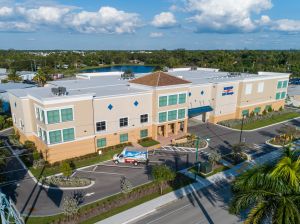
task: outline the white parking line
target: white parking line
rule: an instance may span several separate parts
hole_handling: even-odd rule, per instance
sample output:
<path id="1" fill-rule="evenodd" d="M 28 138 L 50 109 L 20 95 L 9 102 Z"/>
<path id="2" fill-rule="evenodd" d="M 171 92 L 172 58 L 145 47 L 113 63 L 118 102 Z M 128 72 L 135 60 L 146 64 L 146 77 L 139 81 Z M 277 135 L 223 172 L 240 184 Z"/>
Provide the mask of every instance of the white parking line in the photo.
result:
<path id="1" fill-rule="evenodd" d="M 96 170 L 98 166 L 96 165 L 93 169 L 94 172 Z"/>
<path id="2" fill-rule="evenodd" d="M 95 192 L 93 192 L 85 194 L 86 198 L 87 197 L 91 196 L 95 194 Z"/>

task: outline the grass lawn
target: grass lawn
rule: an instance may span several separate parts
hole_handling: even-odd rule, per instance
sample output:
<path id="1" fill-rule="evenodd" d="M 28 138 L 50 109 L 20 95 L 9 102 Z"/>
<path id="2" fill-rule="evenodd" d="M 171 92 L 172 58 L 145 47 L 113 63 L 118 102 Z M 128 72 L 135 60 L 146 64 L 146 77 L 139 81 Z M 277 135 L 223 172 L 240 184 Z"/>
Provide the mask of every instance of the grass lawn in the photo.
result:
<path id="1" fill-rule="evenodd" d="M 214 169 L 213 170 L 213 171 L 207 174 L 202 173 L 200 172 L 198 173 L 197 167 L 194 166 L 194 167 L 189 168 L 189 171 L 200 176 L 204 178 L 206 178 L 215 174 L 226 170 L 230 168 L 229 167 L 222 165 L 218 165 L 220 166 Z"/>
<path id="2" fill-rule="evenodd" d="M 258 120 L 254 122 L 247 124 L 244 125 L 243 130 L 250 130 L 262 127 L 273 124 L 277 123 L 291 119 L 295 118 L 300 116 L 300 114 L 296 112 L 291 112 L 285 114 L 277 115 L 271 118 L 267 118 L 263 120 Z M 237 125 L 239 126 L 235 126 L 232 128 L 239 129 L 241 128 L 241 125 Z"/>
<path id="3" fill-rule="evenodd" d="M 145 139 L 140 140 L 138 144 L 139 144 L 144 147 L 150 147 L 161 143 L 155 140 L 150 138 L 147 138 Z"/>
<path id="4" fill-rule="evenodd" d="M 90 157 L 81 159 L 76 159 L 72 160 L 76 168 L 84 167 L 87 166 L 95 164 L 112 159 L 113 155 L 122 151 L 124 147 L 120 148 L 118 148 L 114 150 L 110 150 L 106 152 L 101 155 L 95 155 L 94 157 Z M 46 166 L 44 170 L 44 172 L 42 168 L 38 169 L 34 169 L 33 167 L 29 167 L 30 170 L 35 177 L 38 178 L 42 175 L 41 174 L 44 176 L 48 176 L 56 174 L 61 172 L 60 170 L 60 166 L 58 165 L 54 166 Z"/>
<path id="5" fill-rule="evenodd" d="M 130 202 L 124 205 L 114 208 L 107 212 L 105 212 L 85 221 L 79 223 L 91 224 L 102 220 L 119 213 L 151 200 L 161 196 L 157 190 L 157 192 L 147 195 L 143 197 Z M 56 222 L 65 215 L 60 214 L 59 215 L 44 217 L 29 217 L 26 223 L 29 224 L 39 224 L 41 223 L 46 224 Z M 79 209 L 80 213 L 84 213 L 90 209 L 100 204 L 105 204 L 117 200 L 122 197 L 122 193 L 100 200 L 84 206 Z M 181 176 L 180 181 L 172 187 L 171 186 L 164 189 L 163 194 L 166 194 L 170 192 L 178 189 L 194 182 L 195 181 L 181 174 L 177 174 Z M 154 186 L 154 182 L 152 182 L 136 188 L 134 190 L 138 191 L 143 189 L 146 185 L 150 186 Z"/>

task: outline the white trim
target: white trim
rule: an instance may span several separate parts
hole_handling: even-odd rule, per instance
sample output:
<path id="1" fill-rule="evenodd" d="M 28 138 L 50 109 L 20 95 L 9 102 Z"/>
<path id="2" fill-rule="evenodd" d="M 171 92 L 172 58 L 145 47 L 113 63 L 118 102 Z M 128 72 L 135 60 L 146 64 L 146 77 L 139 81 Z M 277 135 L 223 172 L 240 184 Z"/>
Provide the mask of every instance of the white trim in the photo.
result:
<path id="1" fill-rule="evenodd" d="M 153 94 L 152 90 L 151 92 L 141 92 L 140 94 L 140 92 L 128 94 L 124 95 L 126 94 L 113 95 L 109 96 L 110 95 L 106 96 L 98 96 L 94 97 L 94 100 L 101 100 L 108 99 L 117 98 L 130 97 L 128 96 L 132 97 L 131 96 L 135 97 L 136 96 L 149 95 L 153 95 Z"/>
<path id="2" fill-rule="evenodd" d="M 91 100 L 93 99 L 93 95 L 82 96 L 78 95 L 77 96 L 75 95 L 71 97 L 67 96 L 61 96 L 60 98 L 56 97 L 52 98 L 53 99 L 47 98 L 41 100 L 31 95 L 29 95 L 25 97 L 19 97 L 17 98 L 27 99 L 29 98 L 45 106 L 46 105 L 58 104 L 63 103 L 67 103 L 80 101 L 85 100 Z M 61 98 L 63 97 L 68 97 L 70 98 Z"/>
<path id="3" fill-rule="evenodd" d="M 242 108 L 252 106 L 260 106 L 262 104 L 266 104 L 273 103 L 280 100 L 282 100 L 284 99 L 280 99 L 278 100 L 274 100 L 261 102 L 257 102 L 252 104 L 249 104 L 241 106 L 237 106 L 237 108 Z"/>

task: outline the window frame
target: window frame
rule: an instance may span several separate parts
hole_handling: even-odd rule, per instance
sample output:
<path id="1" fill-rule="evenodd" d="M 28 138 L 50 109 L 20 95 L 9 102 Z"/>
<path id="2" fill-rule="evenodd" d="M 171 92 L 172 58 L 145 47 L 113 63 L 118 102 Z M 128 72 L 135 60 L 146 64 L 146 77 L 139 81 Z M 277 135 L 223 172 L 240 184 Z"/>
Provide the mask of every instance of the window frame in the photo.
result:
<path id="1" fill-rule="evenodd" d="M 60 111 L 60 116 L 61 124 L 63 122 L 67 122 L 74 121 L 74 108 L 72 107 L 68 107 L 64 108 L 61 108 Z M 72 110 L 72 120 L 67 120 L 63 121 L 62 111 L 65 110 L 67 110 L 70 109 Z"/>
<path id="2" fill-rule="evenodd" d="M 179 93 L 178 96 L 178 104 L 185 104 L 187 101 L 187 94 L 185 93 Z M 180 102 L 180 98 L 181 100 L 180 96 L 183 95 L 185 96 L 184 101 L 185 102 Z"/>
<path id="3" fill-rule="evenodd" d="M 98 148 L 103 148 L 107 146 L 107 138 L 105 137 L 101 137 L 103 138 L 98 138 L 96 142 L 97 149 Z M 102 145 L 100 146 L 99 147 L 98 142 L 102 140 L 105 140 L 105 145 Z"/>
<path id="4" fill-rule="evenodd" d="M 143 138 L 147 138 L 149 136 L 149 132 L 148 129 L 143 129 L 141 130 L 140 131 L 140 138 L 142 139 Z M 142 136 L 142 132 L 145 132 L 146 130 L 147 134 L 146 136 Z"/>
<path id="5" fill-rule="evenodd" d="M 128 133 L 124 133 L 119 135 L 119 139 L 120 143 L 128 142 L 129 141 L 129 137 Z M 123 136 L 127 136 L 127 140 L 126 141 L 122 141 L 121 138 Z"/>
<path id="6" fill-rule="evenodd" d="M 163 107 L 168 106 L 168 95 L 162 95 L 158 96 L 158 107 Z M 161 99 L 162 97 L 166 97 L 166 101 L 165 105 L 161 105 L 160 101 L 160 97 Z"/>
<path id="7" fill-rule="evenodd" d="M 158 115 L 158 122 L 161 123 L 167 122 L 168 118 L 168 114 L 167 111 L 161 111 L 163 112 L 159 112 Z M 160 120 L 160 114 L 161 114 L 164 113 L 165 115 L 165 120 L 163 121 Z"/>
<path id="8" fill-rule="evenodd" d="M 178 94 L 177 93 L 175 94 L 168 95 L 168 106 L 173 106 L 178 104 Z M 174 100 L 174 103 L 172 99 L 172 104 L 170 104 L 170 98 L 173 97 L 176 96 L 176 104 Z"/>
<path id="9" fill-rule="evenodd" d="M 95 124 L 95 128 L 96 132 L 99 132 L 97 133 L 101 132 L 105 132 L 107 129 L 107 125 L 105 124 L 107 124 L 106 120 L 101 120 L 103 121 L 97 121 Z M 100 122 L 104 122 L 105 126 L 105 129 L 103 130 L 98 130 L 97 123 L 102 123 Z"/>
<path id="10" fill-rule="evenodd" d="M 140 123 L 149 123 L 149 114 L 148 113 L 146 114 L 141 114 L 140 117 Z M 142 121 L 143 118 L 141 117 L 146 115 L 147 117 L 147 121 Z"/>
<path id="11" fill-rule="evenodd" d="M 72 128 L 66 128 L 62 129 L 62 139 L 63 143 L 68 142 L 74 141 L 75 139 L 75 128 L 71 127 Z M 69 129 L 73 129 L 73 133 L 74 135 L 72 140 L 65 140 L 64 135 L 64 131 L 67 130 L 71 130 Z"/>
<path id="12" fill-rule="evenodd" d="M 252 94 L 253 87 L 253 83 L 246 83 L 245 86 L 245 95 L 249 95 Z"/>
<path id="13" fill-rule="evenodd" d="M 47 131 L 48 139 L 48 144 L 51 145 L 59 144 L 63 143 L 62 129 L 55 129 L 57 130 L 53 130 Z M 60 133 L 60 142 L 51 143 L 50 133 L 52 132 L 56 132 L 59 131 Z"/>
<path id="14" fill-rule="evenodd" d="M 178 120 L 183 119 L 185 119 L 187 114 L 186 112 L 186 108 L 179 108 L 177 111 L 177 118 Z M 181 111 L 184 110 L 184 117 L 180 118 L 179 117 L 179 111 Z"/>
<path id="15" fill-rule="evenodd" d="M 124 128 L 129 126 L 129 118 L 127 117 L 121 117 L 123 118 L 119 118 L 119 126 L 120 128 Z M 127 125 L 121 125 L 121 119 L 127 119 Z M 123 123 L 124 123 L 124 122 L 123 121 Z"/>
<path id="16" fill-rule="evenodd" d="M 169 110 L 167 114 L 168 114 L 167 117 L 167 121 L 170 121 L 178 120 L 178 110 L 177 109 L 175 110 Z M 170 120 L 169 113 L 174 112 L 176 111 L 176 117 L 177 118 L 173 119 Z"/>

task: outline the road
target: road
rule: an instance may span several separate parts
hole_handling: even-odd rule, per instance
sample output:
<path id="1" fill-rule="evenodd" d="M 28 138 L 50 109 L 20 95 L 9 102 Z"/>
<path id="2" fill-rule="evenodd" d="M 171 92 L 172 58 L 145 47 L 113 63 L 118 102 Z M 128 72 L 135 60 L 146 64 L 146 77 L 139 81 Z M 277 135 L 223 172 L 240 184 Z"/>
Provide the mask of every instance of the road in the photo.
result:
<path id="1" fill-rule="evenodd" d="M 169 224 L 234 224 L 243 223 L 241 219 L 234 215 L 229 214 L 228 209 L 228 203 L 232 195 L 231 192 L 231 186 L 227 183 L 221 183 L 223 184 L 211 186 L 205 189 L 187 196 L 159 209 L 152 213 L 142 218 L 131 223 L 132 224 L 145 224 L 143 223 L 152 224 L 162 224 L 160 223 Z"/>
<path id="2" fill-rule="evenodd" d="M 140 185 L 150 181 L 151 166 L 141 166 L 137 168 L 131 167 L 123 167 L 115 166 L 110 160 L 101 165 L 95 166 L 76 172 L 75 175 L 80 176 L 89 177 L 95 180 L 95 184 L 90 188 L 83 190 L 70 190 L 46 189 L 39 186 L 31 179 L 26 170 L 21 170 L 17 172 L 9 173 L 10 180 L 15 182 L 4 187 L 4 192 L 10 195 L 19 210 L 22 214 L 39 215 L 52 215 L 62 212 L 62 203 L 63 199 L 66 195 L 81 194 L 84 198 L 83 204 L 89 203 L 119 192 L 120 190 L 120 177 L 124 175 L 131 181 L 134 186 Z M 197 124 L 189 126 L 189 132 L 194 133 L 202 137 L 208 137 L 211 139 L 209 148 L 205 151 L 214 151 L 218 150 L 224 154 L 229 150 L 230 146 L 238 141 L 239 132 L 230 130 L 213 124 Z M 169 165 L 178 170 L 193 164 L 195 159 L 195 152 L 162 152 L 154 155 L 152 160 L 156 163 L 164 163 Z M 280 127 L 285 126 L 282 124 L 277 125 L 254 132 L 244 132 L 243 136 L 246 138 L 246 142 L 261 144 L 266 140 L 274 136 Z M 7 171 L 21 169 L 23 168 L 17 159 L 12 157 L 9 162 Z M 299 119 L 288 123 L 300 126 Z"/>

